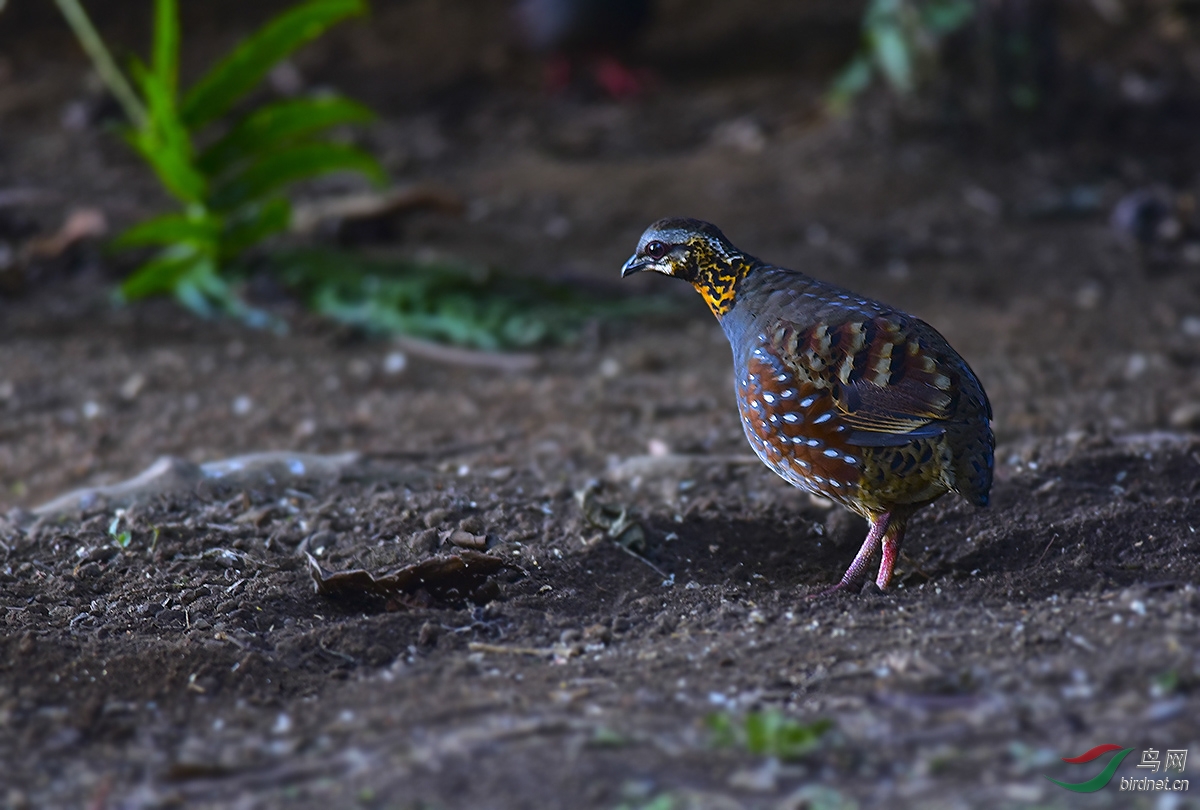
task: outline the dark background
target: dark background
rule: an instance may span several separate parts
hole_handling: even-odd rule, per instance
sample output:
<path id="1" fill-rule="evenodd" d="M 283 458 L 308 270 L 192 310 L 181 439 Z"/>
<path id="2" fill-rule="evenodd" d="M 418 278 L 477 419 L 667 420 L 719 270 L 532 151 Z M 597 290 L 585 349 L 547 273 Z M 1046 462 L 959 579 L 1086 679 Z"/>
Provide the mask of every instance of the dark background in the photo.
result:
<path id="1" fill-rule="evenodd" d="M 520 273 L 671 296 L 676 308 L 634 321 L 584 323 L 575 342 L 515 356 L 448 355 L 357 335 L 306 315 L 285 297 L 265 301 L 292 324 L 287 336 L 194 317 L 167 300 L 115 307 L 110 289 L 131 267 L 94 237 L 31 263 L 0 292 L 0 506 L 0 699 L 0 801 L 12 807 L 1097 807 L 1191 807 L 1105 789 L 1088 797 L 1067 793 L 1042 777 L 1081 782 L 1100 770 L 1060 762 L 1103 742 L 1136 748 L 1118 774 L 1132 776 L 1142 748 L 1200 750 L 1196 484 L 1200 467 L 1200 231 L 1195 220 L 1198 39 L 1192 2 L 986 2 L 978 22 L 949 41 L 921 93 L 904 100 L 876 86 L 841 117 L 825 112 L 824 93 L 858 45 L 861 3 L 665 1 L 629 58 L 656 77 L 643 96 L 619 103 L 588 91 L 546 95 L 540 59 L 517 46 L 503 2 L 377 2 L 371 19 L 343 25 L 293 60 L 306 89 L 330 86 L 376 107 L 381 119 L 355 136 L 403 183 L 433 184 L 462 200 L 462 211 L 417 210 L 369 250 L 393 256 L 458 256 Z M 934 324 L 974 367 L 994 404 L 998 467 L 992 507 L 978 511 L 950 495 L 913 519 L 892 593 L 810 601 L 807 595 L 839 578 L 865 529 L 750 462 L 732 400 L 726 340 L 692 291 L 663 279 L 616 279 L 644 226 L 669 213 L 712 219 L 743 249 L 887 301 Z M 15 247 L 54 233 L 74 210 L 100 211 L 113 232 L 169 204 L 111 129 L 114 112 L 51 4 L 12 0 L 0 22 L 0 237 Z M 326 454 L 354 449 L 367 457 L 314 481 L 249 477 L 155 496 L 127 513 L 128 546 L 115 545 L 112 505 L 102 501 L 62 519 L 26 512 L 68 490 L 121 482 L 165 454 L 196 464 L 264 450 Z M 440 592 L 363 605 L 314 594 L 304 552 L 328 570 L 387 570 L 451 552 L 457 530 L 516 566 L 464 600 Z M 712 744 L 705 718 L 755 710 L 835 725 L 814 751 L 789 764 Z M 284 3 L 185 2 L 184 58 L 192 77 Z M 145 49 L 150 3 L 87 3 L 117 53 Z M 575 498 L 587 486 L 645 530 L 640 560 L 609 540 Z M 336 177 L 300 188 L 301 200 L 352 190 L 356 181 Z M 984 47 L 1000 30 L 1026 43 L 1015 55 Z M 1111 222 L 1123 200 L 1137 216 Z M 1018 86 L 1038 103 L 1012 102 Z"/>

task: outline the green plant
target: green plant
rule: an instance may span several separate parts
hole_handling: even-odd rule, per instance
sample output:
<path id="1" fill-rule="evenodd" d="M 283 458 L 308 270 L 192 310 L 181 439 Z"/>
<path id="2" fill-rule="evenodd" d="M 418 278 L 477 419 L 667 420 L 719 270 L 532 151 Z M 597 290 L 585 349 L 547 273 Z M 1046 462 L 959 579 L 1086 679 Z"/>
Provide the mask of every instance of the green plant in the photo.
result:
<path id="1" fill-rule="evenodd" d="M 894 92 L 900 95 L 909 95 L 929 71 L 942 40 L 967 24 L 976 15 L 977 7 L 975 0 L 870 0 L 864 13 L 862 27 L 862 41 L 858 53 L 836 78 L 828 96 L 829 104 L 836 109 L 843 109 L 870 85 L 876 75 L 881 75 Z"/>
<path id="2" fill-rule="evenodd" d="M 125 510 L 117 509 L 108 529 L 108 533 L 119 547 L 123 549 L 128 547 L 132 538 L 130 530 L 120 530 L 120 525 L 125 516 Z"/>
<path id="3" fill-rule="evenodd" d="M 133 88 L 116 66 L 77 0 L 56 0 L 130 121 L 124 137 L 155 172 L 162 185 L 183 207 L 134 225 L 114 241 L 117 248 L 153 248 L 156 252 L 120 286 L 121 297 L 130 300 L 170 293 L 191 310 L 206 315 L 216 310 L 263 320 L 243 303 L 229 282 L 235 260 L 255 245 L 288 227 L 292 210 L 284 190 L 297 182 L 335 171 L 359 172 L 378 184 L 386 181 L 385 173 L 374 157 L 355 147 L 327 139 L 330 127 L 367 122 L 374 116 L 366 107 L 337 96 L 289 99 L 254 107 L 243 113 L 233 112 L 274 65 L 339 21 L 367 12 L 365 0 L 310 0 L 280 14 L 241 43 L 182 94 L 178 86 L 180 31 L 177 0 L 156 0 L 152 55 L 149 65 L 134 58 L 130 71 Z"/>
<path id="4" fill-rule="evenodd" d="M 758 755 L 772 756 L 784 761 L 797 759 L 815 749 L 822 736 L 833 726 L 830 720 L 822 719 L 809 724 L 803 724 L 789 718 L 778 710 L 773 709 L 765 711 L 749 713 L 739 719 L 729 714 L 712 714 L 707 719 L 707 725 L 712 736 L 713 744 L 719 747 L 737 747 Z"/>
<path id="5" fill-rule="evenodd" d="M 639 804 L 634 804 L 629 802 L 625 802 L 617 806 L 616 810 L 675 810 L 679 805 L 675 798 L 668 793 L 662 793 L 645 803 Z"/>
<path id="6" fill-rule="evenodd" d="M 617 317 L 663 311 L 670 306 L 664 298 L 622 298 L 568 284 L 502 274 L 487 267 L 452 260 L 428 261 L 371 259 L 328 250 L 278 251 L 264 258 L 263 269 L 297 293 L 310 309 L 342 324 L 373 334 L 402 333 L 484 349 L 518 348 L 570 340 L 590 318 Z"/>

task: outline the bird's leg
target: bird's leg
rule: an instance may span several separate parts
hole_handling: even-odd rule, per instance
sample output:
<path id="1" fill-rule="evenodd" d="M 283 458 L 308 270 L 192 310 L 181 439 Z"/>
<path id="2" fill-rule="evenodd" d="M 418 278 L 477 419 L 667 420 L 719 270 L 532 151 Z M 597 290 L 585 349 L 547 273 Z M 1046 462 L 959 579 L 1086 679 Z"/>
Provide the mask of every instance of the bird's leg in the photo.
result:
<path id="1" fill-rule="evenodd" d="M 573 67 L 570 58 L 563 54 L 555 54 L 548 59 L 544 65 L 543 84 L 544 90 L 548 95 L 555 96 L 563 94 L 570 86 L 572 79 Z"/>
<path id="2" fill-rule="evenodd" d="M 882 557 L 876 581 L 878 588 L 882 591 L 886 591 L 890 584 L 908 519 L 908 514 L 894 510 L 879 518 L 887 524 L 882 532 Z"/>
<path id="3" fill-rule="evenodd" d="M 592 74 L 599 87 L 611 98 L 615 100 L 622 100 L 638 96 L 644 91 L 646 83 L 637 72 L 624 64 L 615 57 L 603 55 L 594 60 L 592 64 Z"/>
<path id="4" fill-rule="evenodd" d="M 854 587 L 861 583 L 866 574 L 866 569 L 876 549 L 882 545 L 882 558 L 876 582 L 880 590 L 886 590 L 891 580 L 908 516 L 908 512 L 896 509 L 874 516 L 871 520 L 870 530 L 858 553 L 838 584 L 816 594 L 817 598 Z"/>

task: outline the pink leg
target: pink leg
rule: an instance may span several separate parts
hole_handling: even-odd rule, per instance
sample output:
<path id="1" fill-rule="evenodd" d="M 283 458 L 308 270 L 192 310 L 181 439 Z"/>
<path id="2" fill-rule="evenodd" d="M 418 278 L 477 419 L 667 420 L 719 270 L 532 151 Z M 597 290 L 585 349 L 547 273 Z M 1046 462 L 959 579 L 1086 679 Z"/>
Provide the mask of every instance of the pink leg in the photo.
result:
<path id="1" fill-rule="evenodd" d="M 887 591 L 891 580 L 903 537 L 908 515 L 898 515 L 893 511 L 887 518 L 887 528 L 883 531 L 882 544 L 882 558 L 876 581 L 878 588 L 882 591 Z"/>
<path id="2" fill-rule="evenodd" d="M 876 582 L 880 590 L 886 590 L 891 580 L 908 516 L 906 512 L 893 510 L 879 515 L 872 520 L 870 530 L 858 553 L 838 584 L 824 590 L 809 598 L 814 598 L 827 595 L 857 586 L 865 579 L 866 569 L 876 549 L 882 545 L 882 558 Z"/>
<path id="3" fill-rule="evenodd" d="M 544 69 L 543 83 L 546 94 L 554 96 L 561 95 L 569 88 L 572 76 L 572 65 L 570 59 L 563 55 L 554 55 L 549 58 L 545 64 Z"/>
<path id="4" fill-rule="evenodd" d="M 646 83 L 636 72 L 613 57 L 605 56 L 596 60 L 592 67 L 593 76 L 600 87 L 611 98 L 617 100 L 627 99 L 640 95 L 643 91 Z"/>

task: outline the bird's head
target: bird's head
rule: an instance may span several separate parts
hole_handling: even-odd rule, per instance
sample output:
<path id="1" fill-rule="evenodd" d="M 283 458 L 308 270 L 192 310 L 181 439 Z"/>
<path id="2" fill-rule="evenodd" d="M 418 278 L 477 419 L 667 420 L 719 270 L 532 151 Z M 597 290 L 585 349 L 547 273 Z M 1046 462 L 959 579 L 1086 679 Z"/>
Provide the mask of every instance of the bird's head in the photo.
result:
<path id="1" fill-rule="evenodd" d="M 717 317 L 723 316 L 734 304 L 737 284 L 758 261 L 735 248 L 717 227 L 704 221 L 684 218 L 667 218 L 654 223 L 642 235 L 636 252 L 622 267 L 622 277 L 646 270 L 688 281 L 699 291 Z"/>

